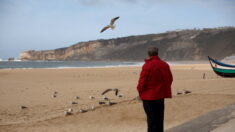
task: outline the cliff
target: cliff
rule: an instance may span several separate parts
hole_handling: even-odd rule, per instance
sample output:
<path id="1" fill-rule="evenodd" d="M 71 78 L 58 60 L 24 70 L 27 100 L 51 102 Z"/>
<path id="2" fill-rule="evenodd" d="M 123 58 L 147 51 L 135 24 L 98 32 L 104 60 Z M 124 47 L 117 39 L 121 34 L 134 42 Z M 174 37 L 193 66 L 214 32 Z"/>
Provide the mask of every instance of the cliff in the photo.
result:
<path id="1" fill-rule="evenodd" d="M 37 51 L 32 50 L 23 52 L 19 55 L 21 60 L 113 60 L 136 61 L 143 60 L 146 56 L 146 51 L 147 47 L 152 46 L 157 46 L 159 50 L 160 57 L 166 60 L 176 61 L 179 60 L 206 60 L 208 55 L 209 56 L 219 59 L 222 59 L 229 56 L 235 55 L 235 27 L 225 27 L 223 28 L 218 28 L 198 30 L 197 29 L 189 30 L 172 31 L 164 33 L 134 36 L 113 39 L 103 40 L 98 40 L 86 42 L 81 42 L 68 47 L 53 50 Z"/>

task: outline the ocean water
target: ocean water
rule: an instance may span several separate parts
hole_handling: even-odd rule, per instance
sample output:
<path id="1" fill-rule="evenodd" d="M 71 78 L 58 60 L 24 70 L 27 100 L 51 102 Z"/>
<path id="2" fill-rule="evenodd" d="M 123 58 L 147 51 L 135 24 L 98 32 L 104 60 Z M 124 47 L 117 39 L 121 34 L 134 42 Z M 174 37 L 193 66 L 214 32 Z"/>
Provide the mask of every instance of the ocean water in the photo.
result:
<path id="1" fill-rule="evenodd" d="M 142 66 L 143 64 L 143 62 L 127 62 L 109 61 L 0 61 L 0 69 L 25 69 L 44 68 L 60 69 L 69 68 L 87 68 L 112 67 L 117 67 L 136 66 Z"/>
<path id="2" fill-rule="evenodd" d="M 56 69 L 75 68 L 96 68 L 115 67 L 121 67 L 138 66 L 142 66 L 144 63 L 144 61 L 140 62 L 114 61 L 22 61 L 18 60 L 12 61 L 8 61 L 0 60 L 0 69 L 32 69 L 37 68 L 52 69 Z M 168 64 L 172 66 L 174 65 L 189 64 L 209 64 L 208 61 L 167 61 Z"/>

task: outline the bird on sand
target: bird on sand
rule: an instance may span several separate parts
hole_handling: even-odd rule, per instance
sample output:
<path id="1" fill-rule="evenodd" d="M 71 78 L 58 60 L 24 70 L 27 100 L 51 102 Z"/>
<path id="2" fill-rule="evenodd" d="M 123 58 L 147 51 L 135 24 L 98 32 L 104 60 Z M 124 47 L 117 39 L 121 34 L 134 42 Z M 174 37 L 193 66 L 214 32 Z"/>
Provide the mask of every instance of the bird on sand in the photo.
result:
<path id="1" fill-rule="evenodd" d="M 107 101 L 110 99 L 105 96 L 103 96 L 103 99 Z"/>
<path id="2" fill-rule="evenodd" d="M 73 101 L 72 100 L 71 104 L 79 104 L 77 102 Z"/>
<path id="3" fill-rule="evenodd" d="M 188 94 L 192 92 L 188 90 L 184 90 L 184 94 Z"/>
<path id="4" fill-rule="evenodd" d="M 65 116 L 72 115 L 72 112 L 66 111 L 64 111 L 64 114 Z"/>
<path id="5" fill-rule="evenodd" d="M 115 88 L 113 89 L 106 89 L 102 94 L 102 95 L 106 94 L 106 93 L 111 91 L 115 91 L 115 95 L 118 96 L 119 89 Z"/>
<path id="6" fill-rule="evenodd" d="M 24 106 L 20 106 L 21 109 L 25 109 L 29 107 Z"/>
<path id="7" fill-rule="evenodd" d="M 100 106 L 101 105 L 106 103 L 103 101 L 99 101 Z"/>
<path id="8" fill-rule="evenodd" d="M 74 109 L 70 108 L 66 111 L 71 112 L 73 112 L 73 110 Z"/>
<path id="9" fill-rule="evenodd" d="M 112 19 L 111 18 L 110 24 L 104 27 L 103 28 L 100 32 L 101 33 L 110 28 L 113 30 L 114 30 L 115 26 L 114 24 L 117 19 L 119 19 L 119 15 L 118 17 L 116 17 Z"/>
<path id="10" fill-rule="evenodd" d="M 94 105 L 92 105 L 91 109 L 94 110 L 95 110 L 96 106 Z"/>
<path id="11" fill-rule="evenodd" d="M 64 114 L 65 116 L 72 115 L 73 110 L 74 109 L 70 108 L 66 110 L 65 109 Z"/>
<path id="12" fill-rule="evenodd" d="M 182 92 L 178 91 L 177 90 L 177 95 L 179 95 L 184 94 Z"/>
<path id="13" fill-rule="evenodd" d="M 120 98 L 124 96 L 123 94 L 119 94 L 118 97 Z"/>
<path id="14" fill-rule="evenodd" d="M 111 105 L 111 102 L 109 101 L 108 100 L 107 105 Z"/>
<path id="15" fill-rule="evenodd" d="M 83 113 L 88 112 L 86 110 L 82 109 L 79 110 L 80 113 Z"/>
<path id="16" fill-rule="evenodd" d="M 93 96 L 89 96 L 89 99 L 95 99 L 95 97 Z"/>
<path id="17" fill-rule="evenodd" d="M 80 97 L 79 96 L 75 96 L 74 99 L 80 99 Z"/>

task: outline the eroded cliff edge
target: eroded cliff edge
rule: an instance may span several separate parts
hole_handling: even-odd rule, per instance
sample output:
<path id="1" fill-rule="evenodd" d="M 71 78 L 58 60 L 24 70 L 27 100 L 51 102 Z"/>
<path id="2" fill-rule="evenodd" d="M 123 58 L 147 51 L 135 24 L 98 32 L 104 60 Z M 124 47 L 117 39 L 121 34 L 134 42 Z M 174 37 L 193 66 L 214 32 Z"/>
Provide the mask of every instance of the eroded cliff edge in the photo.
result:
<path id="1" fill-rule="evenodd" d="M 86 42 L 81 42 L 65 48 L 61 48 L 53 50 L 36 51 L 32 50 L 23 52 L 19 55 L 21 60 L 115 60 L 132 61 L 136 61 L 143 60 L 146 55 L 146 50 L 148 46 L 157 46 L 160 50 L 160 56 L 165 60 L 177 61 L 178 60 L 206 60 L 208 55 L 214 57 L 218 59 L 222 59 L 228 56 L 235 55 L 235 27 L 225 27 L 223 28 L 218 28 L 198 30 L 189 30 L 173 31 L 164 33 L 134 36 L 104 40 L 98 40 Z"/>

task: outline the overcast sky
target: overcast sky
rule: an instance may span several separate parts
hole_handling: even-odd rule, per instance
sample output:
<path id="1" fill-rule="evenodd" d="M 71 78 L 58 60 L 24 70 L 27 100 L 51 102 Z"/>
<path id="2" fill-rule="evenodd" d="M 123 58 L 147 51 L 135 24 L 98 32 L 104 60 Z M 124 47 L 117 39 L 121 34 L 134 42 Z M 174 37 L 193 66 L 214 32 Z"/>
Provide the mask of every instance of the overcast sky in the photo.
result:
<path id="1" fill-rule="evenodd" d="M 44 50 L 65 47 L 69 46 L 78 42 L 100 39 L 114 38 L 135 35 L 158 33 L 179 29 L 205 28 L 209 28 L 225 26 L 235 26 L 235 0 L 0 0 L 0 58 L 6 59 L 9 57 L 13 57 L 18 58 L 20 52 L 27 50 Z M 102 27 L 109 23 L 110 19 L 117 16 L 121 17 L 116 23 L 117 28 L 114 30 L 108 30 L 103 33 L 99 33 Z"/>

